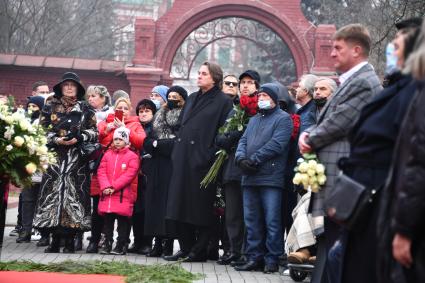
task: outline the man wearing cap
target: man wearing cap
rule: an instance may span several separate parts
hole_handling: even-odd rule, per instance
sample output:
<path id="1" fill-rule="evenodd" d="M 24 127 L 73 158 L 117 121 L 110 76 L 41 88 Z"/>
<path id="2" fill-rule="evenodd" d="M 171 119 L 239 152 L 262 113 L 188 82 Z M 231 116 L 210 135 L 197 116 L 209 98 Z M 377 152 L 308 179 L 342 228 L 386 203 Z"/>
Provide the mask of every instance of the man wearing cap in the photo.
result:
<path id="1" fill-rule="evenodd" d="M 258 103 L 259 113 L 250 119 L 246 130 L 239 142 L 235 157 L 236 163 L 242 170 L 242 181 L 244 217 L 247 233 L 247 239 L 245 251 L 248 263 L 234 268 L 239 271 L 246 271 L 264 269 L 265 273 L 278 272 L 278 258 L 283 252 L 283 242 L 281 224 L 281 200 L 284 181 L 284 172 L 287 156 L 287 150 L 293 127 L 290 115 L 279 108 L 278 103 L 278 96 L 279 88 L 274 82 L 260 86 Z"/>
<path id="2" fill-rule="evenodd" d="M 239 140 L 244 131 L 233 131 L 228 133 L 218 135 L 216 139 L 216 144 L 227 152 L 229 156 L 223 167 L 222 182 L 224 188 L 226 205 L 225 212 L 225 219 L 226 231 L 229 238 L 230 249 L 230 253 L 226 253 L 219 259 L 217 263 L 226 265 L 241 262 L 242 247 L 244 238 L 244 233 L 245 227 L 243 219 L 243 203 L 241 183 L 242 173 L 239 167 L 234 164 L 235 153 Z M 255 70 L 248 70 L 239 75 L 239 88 L 241 96 L 253 94 L 259 88 L 260 76 Z M 229 114 L 229 118 L 235 114 L 233 110 Z"/>

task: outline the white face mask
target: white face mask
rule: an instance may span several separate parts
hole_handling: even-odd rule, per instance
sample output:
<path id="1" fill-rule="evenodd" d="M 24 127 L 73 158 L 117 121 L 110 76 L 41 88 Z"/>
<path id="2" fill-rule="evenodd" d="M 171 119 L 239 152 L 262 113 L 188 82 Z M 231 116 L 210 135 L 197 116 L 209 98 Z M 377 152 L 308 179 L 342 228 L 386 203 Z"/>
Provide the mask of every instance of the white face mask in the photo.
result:
<path id="1" fill-rule="evenodd" d="M 387 47 L 386 48 L 386 68 L 385 73 L 387 74 L 391 74 L 398 70 L 397 64 L 398 58 L 395 53 L 395 48 L 393 43 L 388 43 Z"/>
<path id="2" fill-rule="evenodd" d="M 271 102 L 268 100 L 260 100 L 259 99 L 258 104 L 259 109 L 265 109 L 263 110 L 271 109 Z"/>
<path id="3" fill-rule="evenodd" d="M 160 101 L 152 99 L 151 101 L 155 104 L 157 110 L 159 110 L 161 106 Z"/>

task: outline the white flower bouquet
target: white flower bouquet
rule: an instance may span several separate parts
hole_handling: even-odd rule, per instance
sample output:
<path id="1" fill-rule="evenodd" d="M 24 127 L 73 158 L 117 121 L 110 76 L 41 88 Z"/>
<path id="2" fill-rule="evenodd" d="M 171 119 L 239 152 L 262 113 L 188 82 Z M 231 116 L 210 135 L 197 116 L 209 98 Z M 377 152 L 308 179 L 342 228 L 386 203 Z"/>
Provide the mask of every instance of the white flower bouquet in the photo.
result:
<path id="1" fill-rule="evenodd" d="M 54 153 L 48 150 L 46 145 L 47 141 L 47 134 L 45 129 L 37 123 L 32 123 L 23 108 L 19 108 L 14 113 L 11 106 L 13 102 L 11 100 L 8 105 L 0 105 L 0 177 L 4 179 L 8 179 L 15 185 L 20 187 L 29 186 L 31 183 L 31 177 L 36 171 L 43 172 L 48 168 L 49 164 L 56 163 L 56 158 Z"/>
<path id="2" fill-rule="evenodd" d="M 318 192 L 322 186 L 326 183 L 325 166 L 319 162 L 318 158 L 317 158 L 316 154 L 312 154 L 308 153 L 309 154 L 303 154 L 303 158 L 299 158 L 297 161 L 297 165 L 294 169 L 296 173 L 293 179 L 293 184 L 298 185 L 302 185 L 305 190 L 310 190 L 313 192 Z"/>

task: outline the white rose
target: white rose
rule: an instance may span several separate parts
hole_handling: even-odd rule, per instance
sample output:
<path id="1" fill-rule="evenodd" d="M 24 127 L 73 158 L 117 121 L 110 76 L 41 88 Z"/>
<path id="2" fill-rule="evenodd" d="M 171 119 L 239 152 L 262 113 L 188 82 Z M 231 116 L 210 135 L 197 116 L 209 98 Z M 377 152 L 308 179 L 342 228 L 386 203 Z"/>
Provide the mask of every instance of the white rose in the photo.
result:
<path id="1" fill-rule="evenodd" d="M 303 173 L 307 172 L 308 168 L 308 164 L 306 162 L 302 162 L 299 166 L 299 168 L 298 166 L 300 172 Z"/>
<path id="2" fill-rule="evenodd" d="M 324 174 L 325 170 L 325 168 L 323 164 L 317 164 L 316 169 L 317 174 L 319 175 Z"/>
<path id="3" fill-rule="evenodd" d="M 32 162 L 28 163 L 25 167 L 25 168 L 28 174 L 32 175 L 33 174 L 34 174 L 37 169 L 37 166 L 33 163 Z"/>
<path id="4" fill-rule="evenodd" d="M 293 179 L 293 184 L 298 185 L 301 183 L 301 175 L 300 173 L 296 173 Z"/>
<path id="5" fill-rule="evenodd" d="M 28 130 L 28 129 L 30 125 L 30 123 L 25 119 L 23 119 L 19 121 L 19 125 L 22 130 L 24 131 Z"/>
<path id="6" fill-rule="evenodd" d="M 4 116 L 4 120 L 7 124 L 11 125 L 9 124 L 13 124 L 14 120 L 12 116 L 6 116 L 5 118 Z"/>
<path id="7" fill-rule="evenodd" d="M 316 172 L 316 171 L 312 169 L 308 169 L 307 172 L 308 175 L 312 177 L 315 176 Z"/>
<path id="8" fill-rule="evenodd" d="M 14 139 L 14 145 L 18 147 L 21 147 L 24 143 L 25 142 L 24 138 L 23 138 L 20 136 L 16 136 Z"/>
<path id="9" fill-rule="evenodd" d="M 7 145 L 5 149 L 7 150 L 5 151 L 11 151 L 13 148 L 13 146 L 9 144 L 10 145 Z"/>
<path id="10" fill-rule="evenodd" d="M 314 160 L 309 160 L 308 164 L 309 168 L 309 169 L 316 170 L 317 162 Z"/>
<path id="11" fill-rule="evenodd" d="M 325 175 L 323 174 L 322 174 L 318 176 L 317 179 L 319 185 L 323 185 L 325 184 L 327 179 Z"/>
<path id="12" fill-rule="evenodd" d="M 36 150 L 39 155 L 43 155 L 47 154 L 48 150 L 46 146 L 40 146 L 39 148 L 38 146 Z"/>

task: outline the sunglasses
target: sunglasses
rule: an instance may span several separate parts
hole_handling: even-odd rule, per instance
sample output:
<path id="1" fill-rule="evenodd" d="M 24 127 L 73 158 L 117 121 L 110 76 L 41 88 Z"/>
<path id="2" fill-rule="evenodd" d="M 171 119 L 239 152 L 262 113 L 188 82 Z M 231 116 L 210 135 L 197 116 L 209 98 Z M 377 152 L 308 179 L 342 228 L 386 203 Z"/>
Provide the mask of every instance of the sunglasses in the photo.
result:
<path id="1" fill-rule="evenodd" d="M 224 80 L 224 84 L 228 86 L 237 86 L 237 82 L 225 81 Z"/>

